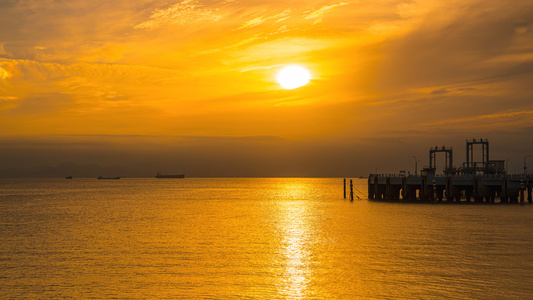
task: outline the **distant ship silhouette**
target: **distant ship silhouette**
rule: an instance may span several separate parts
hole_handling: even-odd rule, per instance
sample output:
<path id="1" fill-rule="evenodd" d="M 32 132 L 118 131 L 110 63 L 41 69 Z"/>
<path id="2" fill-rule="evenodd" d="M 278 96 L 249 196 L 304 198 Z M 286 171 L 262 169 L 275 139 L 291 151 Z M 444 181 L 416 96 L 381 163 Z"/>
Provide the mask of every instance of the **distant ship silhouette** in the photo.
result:
<path id="1" fill-rule="evenodd" d="M 119 176 L 115 177 L 104 177 L 100 176 L 96 179 L 119 179 L 122 177 L 117 177 Z"/>
<path id="2" fill-rule="evenodd" d="M 156 176 L 154 177 L 157 178 L 185 178 L 185 175 L 183 174 L 162 174 L 158 172 Z"/>

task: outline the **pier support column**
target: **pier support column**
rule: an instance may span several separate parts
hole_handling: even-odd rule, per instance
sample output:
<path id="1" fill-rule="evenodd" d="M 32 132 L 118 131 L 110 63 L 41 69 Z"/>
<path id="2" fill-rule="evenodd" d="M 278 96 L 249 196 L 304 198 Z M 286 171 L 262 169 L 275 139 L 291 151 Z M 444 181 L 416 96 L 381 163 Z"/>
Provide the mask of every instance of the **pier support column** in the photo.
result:
<path id="1" fill-rule="evenodd" d="M 452 189 L 452 181 L 451 177 L 448 177 L 446 181 L 445 194 L 446 192 L 446 199 L 449 203 L 450 202 L 453 200 Z"/>
<path id="2" fill-rule="evenodd" d="M 375 192 L 374 186 L 371 180 L 373 178 L 369 176 L 368 181 L 368 198 L 372 200 L 376 199 L 375 198 L 375 196 L 376 190 Z M 346 200 L 346 183 L 344 180 L 344 197 Z"/>
<path id="3" fill-rule="evenodd" d="M 408 196 L 407 186 L 406 181 L 406 177 L 402 178 L 401 196 L 401 200 L 404 201 Z"/>
<path id="4" fill-rule="evenodd" d="M 460 189 L 457 194 L 454 197 L 455 202 L 457 202 L 457 203 L 461 202 L 462 191 Z"/>
<path id="5" fill-rule="evenodd" d="M 470 202 L 472 195 L 472 191 L 470 189 L 466 189 L 468 190 L 465 190 L 465 194 L 466 202 Z"/>
<path id="6" fill-rule="evenodd" d="M 531 181 L 529 181 L 527 187 L 527 202 L 529 202 L 529 203 L 533 202 L 533 199 L 531 197 Z"/>
<path id="7" fill-rule="evenodd" d="M 508 189 L 507 187 L 508 183 L 507 178 L 504 178 L 502 184 L 502 189 L 500 195 L 500 202 L 503 203 L 508 203 Z"/>
<path id="8" fill-rule="evenodd" d="M 433 191 L 433 202 L 437 202 L 437 191 L 436 182 L 434 178 L 432 183 Z"/>
<path id="9" fill-rule="evenodd" d="M 521 180 L 520 197 L 520 203 L 524 203 L 524 191 L 525 193 L 524 188 L 524 184 L 523 180 Z"/>
<path id="10" fill-rule="evenodd" d="M 422 180 L 422 184 L 419 193 L 419 197 L 421 201 L 427 201 L 429 197 L 428 196 L 427 178 L 425 176 Z"/>
<path id="11" fill-rule="evenodd" d="M 387 200 L 391 200 L 392 198 L 392 194 L 390 181 L 390 177 L 387 177 L 386 180 L 385 199 Z"/>
<path id="12" fill-rule="evenodd" d="M 474 182 L 472 194 L 474 198 L 474 202 L 477 203 L 477 202 L 482 202 L 482 197 L 480 196 L 479 189 L 479 178 L 475 177 L 474 180 Z M 480 200 L 481 197 L 481 201 Z"/>
<path id="13" fill-rule="evenodd" d="M 496 193 L 496 189 L 493 187 L 491 187 L 490 190 L 489 202 L 492 203 L 496 202 L 495 201 Z"/>
<path id="14" fill-rule="evenodd" d="M 381 195 L 379 194 L 378 183 L 378 177 L 376 177 L 378 176 L 374 177 L 374 199 L 381 199 Z"/>

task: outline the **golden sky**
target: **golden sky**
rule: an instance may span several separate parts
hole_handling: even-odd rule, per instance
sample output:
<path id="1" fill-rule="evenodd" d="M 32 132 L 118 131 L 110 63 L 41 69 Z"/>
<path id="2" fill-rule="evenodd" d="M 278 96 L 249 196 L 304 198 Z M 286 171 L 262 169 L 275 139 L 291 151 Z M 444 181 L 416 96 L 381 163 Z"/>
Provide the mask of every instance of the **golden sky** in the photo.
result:
<path id="1" fill-rule="evenodd" d="M 282 153 L 289 148 L 304 150 L 311 144 L 318 157 L 335 153 L 335 147 L 350 149 L 358 147 L 370 153 L 391 143 L 409 144 L 403 147 L 409 166 L 414 148 L 421 157 L 433 143 L 451 144 L 462 150 L 465 138 L 486 137 L 501 145 L 502 153 L 512 150 L 502 145 L 519 145 L 515 160 L 518 165 L 520 155 L 533 153 L 533 1 L 455 0 L 400 1 L 396 0 L 324 1 L 287 0 L 283 1 L 119 0 L 0 0 L 0 138 L 14 150 L 16 141 L 47 140 L 39 145 L 77 140 L 78 146 L 96 141 L 126 139 L 130 142 L 133 137 L 149 137 L 153 146 L 172 143 L 201 145 L 206 138 L 214 148 L 237 139 L 247 139 L 249 147 L 260 147 L 264 142 Z M 282 89 L 275 80 L 276 71 L 289 64 L 300 64 L 312 73 L 311 83 L 293 91 Z M 273 141 L 283 141 L 283 147 L 272 146 Z M 321 150 L 325 144 L 332 145 L 331 150 Z"/>

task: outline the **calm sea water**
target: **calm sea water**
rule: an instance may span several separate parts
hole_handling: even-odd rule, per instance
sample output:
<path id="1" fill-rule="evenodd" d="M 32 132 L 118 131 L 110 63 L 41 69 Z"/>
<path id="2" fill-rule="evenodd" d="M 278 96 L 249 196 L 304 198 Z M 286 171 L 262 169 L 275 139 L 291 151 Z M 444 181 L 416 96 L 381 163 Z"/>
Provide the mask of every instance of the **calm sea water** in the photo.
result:
<path id="1" fill-rule="evenodd" d="M 355 180 L 356 194 L 364 199 L 351 202 L 343 199 L 342 179 L 130 179 L 116 180 L 76 179 L 0 179 L 0 299 L 36 299 L 389 299 L 524 299 L 533 297 L 533 205 L 477 205 L 401 204 L 370 202 L 358 192 L 366 192 L 366 180 Z"/>

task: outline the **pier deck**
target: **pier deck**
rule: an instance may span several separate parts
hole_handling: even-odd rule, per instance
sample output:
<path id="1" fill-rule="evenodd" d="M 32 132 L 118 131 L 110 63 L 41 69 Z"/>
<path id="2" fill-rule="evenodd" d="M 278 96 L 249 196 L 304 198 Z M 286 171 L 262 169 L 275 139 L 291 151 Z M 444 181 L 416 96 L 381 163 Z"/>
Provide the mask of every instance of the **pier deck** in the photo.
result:
<path id="1" fill-rule="evenodd" d="M 426 176 L 387 174 L 370 174 L 368 181 L 368 197 L 372 200 L 382 200 L 404 202 L 413 202 L 417 201 L 424 202 L 488 202 L 493 203 L 526 202 L 532 203 L 532 193 L 533 177 L 522 175 L 491 174 L 479 175 L 468 174 L 454 175 L 430 175 Z"/>

